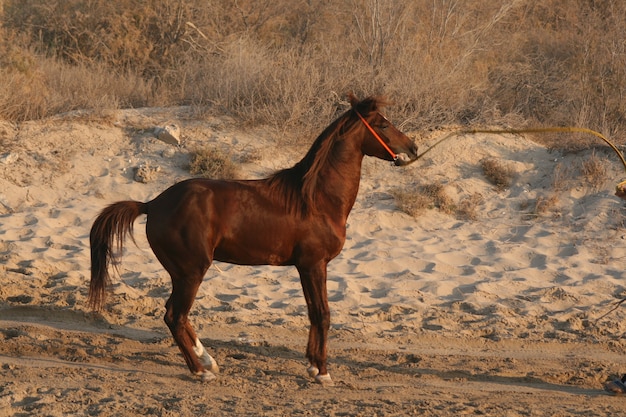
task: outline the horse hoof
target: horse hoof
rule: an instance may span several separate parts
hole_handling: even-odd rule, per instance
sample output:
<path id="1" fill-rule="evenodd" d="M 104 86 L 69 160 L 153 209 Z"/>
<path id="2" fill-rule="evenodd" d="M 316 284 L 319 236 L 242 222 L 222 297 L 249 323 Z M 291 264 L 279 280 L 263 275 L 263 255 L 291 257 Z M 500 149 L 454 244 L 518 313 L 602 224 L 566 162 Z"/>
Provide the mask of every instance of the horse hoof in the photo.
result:
<path id="1" fill-rule="evenodd" d="M 216 374 L 219 373 L 219 367 L 218 365 L 214 360 L 208 368 L 208 370 Z"/>
<path id="2" fill-rule="evenodd" d="M 210 355 L 206 354 L 200 358 L 200 362 L 201 362 L 204 368 L 211 372 L 215 373 L 219 373 L 219 367 L 217 363 Z"/>
<path id="3" fill-rule="evenodd" d="M 206 350 L 202 344 L 199 339 L 196 338 L 195 345 L 193 349 L 200 362 L 204 368 L 210 371 L 215 373 L 219 373 L 219 368 L 216 362 L 212 356 L 208 354 Z"/>
<path id="4" fill-rule="evenodd" d="M 218 378 L 216 376 L 213 372 L 206 370 L 200 374 L 201 376 L 201 381 L 204 383 L 208 383 L 213 381 Z"/>
<path id="5" fill-rule="evenodd" d="M 322 386 L 326 387 L 330 387 L 334 386 L 334 383 L 329 374 L 325 374 L 323 375 L 319 374 L 315 376 L 315 378 L 316 382 L 320 383 Z"/>
<path id="6" fill-rule="evenodd" d="M 307 369 L 307 371 L 309 376 L 313 378 L 317 376 L 319 373 L 319 369 L 316 367 L 312 365 Z"/>

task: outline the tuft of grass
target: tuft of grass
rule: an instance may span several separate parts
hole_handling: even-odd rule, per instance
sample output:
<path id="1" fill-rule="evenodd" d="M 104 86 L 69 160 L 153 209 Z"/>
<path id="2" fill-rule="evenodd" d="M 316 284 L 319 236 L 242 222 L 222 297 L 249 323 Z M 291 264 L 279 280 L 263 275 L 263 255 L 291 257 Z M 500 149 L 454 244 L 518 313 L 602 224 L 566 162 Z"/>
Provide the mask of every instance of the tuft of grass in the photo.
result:
<path id="1" fill-rule="evenodd" d="M 557 217 L 559 214 L 559 209 L 558 205 L 559 201 L 559 197 L 555 192 L 547 196 L 540 196 L 533 200 L 522 203 L 520 208 L 526 212 L 523 218 L 530 219 L 536 219 L 546 214 L 551 213 Z"/>
<path id="2" fill-rule="evenodd" d="M 220 179 L 232 179 L 237 178 L 239 174 L 239 170 L 236 164 L 223 152 L 217 148 L 198 148 L 190 152 L 190 157 L 189 170 L 192 175 L 197 175 L 205 178 Z"/>
<path id="3" fill-rule="evenodd" d="M 421 192 L 428 198 L 432 201 L 434 206 L 444 213 L 449 214 L 453 213 L 455 209 L 454 201 L 449 197 L 445 191 L 445 187 L 440 183 L 433 183 L 421 187 Z"/>
<path id="4" fill-rule="evenodd" d="M 478 206 L 484 201 L 483 196 L 479 193 L 474 193 L 469 196 L 463 199 L 460 202 L 457 209 L 457 216 L 462 219 L 475 221 L 479 218 L 478 211 Z"/>
<path id="5" fill-rule="evenodd" d="M 438 183 L 430 184 L 412 187 L 408 189 L 397 189 L 390 191 L 399 209 L 404 212 L 414 217 L 418 217 L 424 209 L 428 209 L 435 208 L 447 214 L 452 214 L 455 210 L 455 205 L 451 198 L 446 194 L 444 185 Z"/>
<path id="6" fill-rule="evenodd" d="M 571 182 L 571 180 L 573 177 L 571 169 L 562 167 L 564 165 L 560 163 L 555 166 L 552 178 L 551 186 L 555 192 L 558 192 L 566 190 Z"/>
<path id="7" fill-rule="evenodd" d="M 445 187 L 441 184 L 435 183 L 426 185 L 414 186 L 408 189 L 395 189 L 391 191 L 393 197 L 396 204 L 401 211 L 415 217 L 419 217 L 424 210 L 431 209 L 436 209 L 446 214 L 455 214 L 458 218 L 466 220 L 477 220 L 479 216 L 478 213 L 478 207 L 483 201 L 483 197 L 480 193 L 475 193 L 461 200 L 457 206 L 445 191 Z"/>
<path id="8" fill-rule="evenodd" d="M 555 212 L 557 208 L 559 200 L 558 196 L 556 194 L 552 194 L 546 197 L 541 196 L 536 199 L 534 208 L 533 212 L 538 215 L 545 214 L 549 212 Z"/>
<path id="9" fill-rule="evenodd" d="M 597 156 L 595 152 L 593 152 L 590 158 L 582 162 L 582 174 L 585 182 L 591 186 L 593 190 L 600 190 L 606 181 L 607 175 L 607 161 Z"/>
<path id="10" fill-rule="evenodd" d="M 495 185 L 498 190 L 503 190 L 511 186 L 514 178 L 514 172 L 510 166 L 505 165 L 496 159 L 494 158 L 486 158 L 481 161 L 481 166 L 484 174 L 491 183 Z"/>
<path id="11" fill-rule="evenodd" d="M 408 190 L 404 189 L 395 189 L 390 191 L 399 210 L 413 217 L 417 217 L 432 204 L 431 200 L 426 196 L 418 192 L 416 187 Z"/>

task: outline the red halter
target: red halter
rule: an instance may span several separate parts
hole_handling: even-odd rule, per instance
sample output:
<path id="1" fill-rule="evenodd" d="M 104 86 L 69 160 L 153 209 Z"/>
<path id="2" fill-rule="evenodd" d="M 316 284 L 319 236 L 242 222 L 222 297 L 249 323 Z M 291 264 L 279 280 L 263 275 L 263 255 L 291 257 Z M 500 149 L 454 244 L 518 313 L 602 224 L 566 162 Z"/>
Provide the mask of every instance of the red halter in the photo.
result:
<path id="1" fill-rule="evenodd" d="M 359 112 L 355 110 L 356 113 L 367 128 L 374 136 L 380 143 L 389 154 L 390 154 L 394 161 L 395 161 L 399 158 L 384 141 L 374 130 L 366 120 Z"/>

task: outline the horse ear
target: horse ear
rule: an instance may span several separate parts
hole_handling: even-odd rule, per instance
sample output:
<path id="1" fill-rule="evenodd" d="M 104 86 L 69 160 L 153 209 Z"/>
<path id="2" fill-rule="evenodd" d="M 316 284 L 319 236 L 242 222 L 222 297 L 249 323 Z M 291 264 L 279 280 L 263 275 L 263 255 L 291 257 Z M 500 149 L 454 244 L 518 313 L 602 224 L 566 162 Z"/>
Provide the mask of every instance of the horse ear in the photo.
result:
<path id="1" fill-rule="evenodd" d="M 374 111 L 378 111 L 380 107 L 386 105 L 386 101 L 382 98 L 371 96 L 366 98 L 360 101 L 353 93 L 349 93 L 348 98 L 353 109 L 354 109 L 364 115 L 369 114 Z"/>
<path id="2" fill-rule="evenodd" d="M 351 92 L 349 92 L 347 96 L 348 96 L 348 99 L 352 107 L 355 108 L 359 102 L 360 100 Z"/>

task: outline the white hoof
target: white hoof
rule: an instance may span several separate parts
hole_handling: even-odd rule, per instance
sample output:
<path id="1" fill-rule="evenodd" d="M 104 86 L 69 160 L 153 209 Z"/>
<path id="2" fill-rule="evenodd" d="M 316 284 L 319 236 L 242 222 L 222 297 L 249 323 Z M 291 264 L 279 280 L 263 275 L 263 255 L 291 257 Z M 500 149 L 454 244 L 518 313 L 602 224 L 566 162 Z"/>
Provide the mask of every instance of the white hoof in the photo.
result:
<path id="1" fill-rule="evenodd" d="M 202 365 L 209 371 L 215 373 L 219 373 L 219 367 L 217 363 L 209 354 L 205 352 L 204 355 L 203 355 L 199 358 Z"/>
<path id="2" fill-rule="evenodd" d="M 200 363 L 202 364 L 204 368 L 214 373 L 219 373 L 219 368 L 215 360 L 207 353 L 205 348 L 201 343 L 199 339 L 196 339 L 193 349 L 199 359 Z"/>
<path id="3" fill-rule="evenodd" d="M 323 374 L 325 375 L 318 374 L 315 378 L 316 382 L 320 383 L 321 385 L 325 387 L 329 387 L 334 386 L 334 383 L 331 378 L 329 374 Z"/>
<path id="4" fill-rule="evenodd" d="M 309 376 L 314 378 L 315 377 L 319 374 L 319 369 L 313 365 L 311 365 L 307 370 L 307 372 Z"/>
<path id="5" fill-rule="evenodd" d="M 218 378 L 216 376 L 213 372 L 206 370 L 199 374 L 201 377 L 201 381 L 204 383 L 208 383 L 213 381 Z"/>

